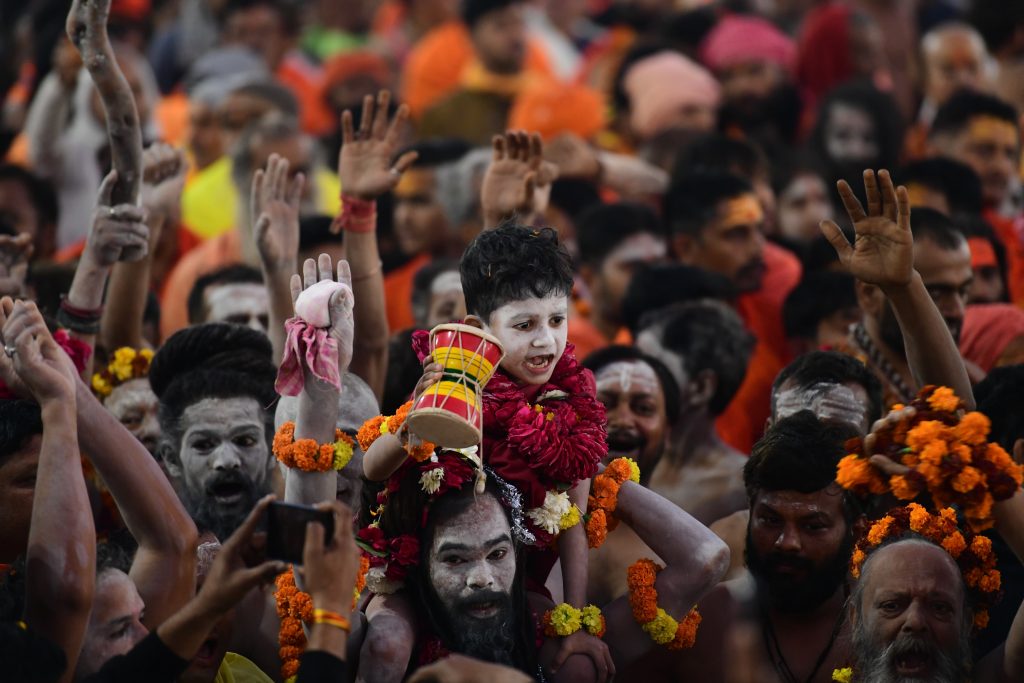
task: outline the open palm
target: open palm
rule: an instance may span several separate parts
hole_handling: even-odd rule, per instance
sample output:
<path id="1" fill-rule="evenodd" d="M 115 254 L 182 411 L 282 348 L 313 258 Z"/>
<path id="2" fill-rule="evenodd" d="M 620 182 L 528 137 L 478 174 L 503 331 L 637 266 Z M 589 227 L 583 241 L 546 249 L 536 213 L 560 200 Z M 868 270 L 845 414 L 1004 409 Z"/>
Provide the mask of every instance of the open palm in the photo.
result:
<path id="1" fill-rule="evenodd" d="M 371 200 L 394 189 L 403 173 L 417 157 L 417 152 L 409 152 L 403 155 L 392 164 L 392 159 L 398 150 L 401 129 L 410 114 L 407 105 L 400 106 L 393 120 L 388 123 L 388 107 L 391 94 L 386 90 L 379 93 L 375 103 L 374 98 L 368 95 L 364 99 L 360 129 L 354 132 L 351 112 L 347 111 L 342 114 L 342 126 L 343 140 L 339 158 L 338 173 L 344 193 L 366 200 Z"/>
<path id="2" fill-rule="evenodd" d="M 876 177 L 874 170 L 864 170 L 864 181 L 868 207 L 866 212 L 848 184 L 841 180 L 836 184 L 845 208 L 854 226 L 855 238 L 852 246 L 835 222 L 825 220 L 821 225 L 822 232 L 835 249 L 840 261 L 850 274 L 867 283 L 882 286 L 897 286 L 909 283 L 913 274 L 913 239 L 910 223 L 910 203 L 906 187 L 895 188 L 887 170 L 881 170 Z"/>
<path id="3" fill-rule="evenodd" d="M 268 270 L 294 270 L 294 264 L 299 248 L 300 222 L 300 206 L 305 179 L 303 174 L 299 173 L 289 181 L 289 161 L 276 154 L 271 154 L 264 169 L 257 170 L 253 179 L 250 198 L 251 214 L 256 221 L 253 232 L 256 245 L 265 266 Z"/>
<path id="4" fill-rule="evenodd" d="M 481 191 L 481 201 L 487 227 L 493 227 L 502 221 L 516 214 L 526 216 L 539 214 L 546 210 L 552 182 L 559 176 L 558 166 L 544 160 L 543 144 L 539 135 L 511 131 L 493 138 L 493 159 L 484 176 Z"/>

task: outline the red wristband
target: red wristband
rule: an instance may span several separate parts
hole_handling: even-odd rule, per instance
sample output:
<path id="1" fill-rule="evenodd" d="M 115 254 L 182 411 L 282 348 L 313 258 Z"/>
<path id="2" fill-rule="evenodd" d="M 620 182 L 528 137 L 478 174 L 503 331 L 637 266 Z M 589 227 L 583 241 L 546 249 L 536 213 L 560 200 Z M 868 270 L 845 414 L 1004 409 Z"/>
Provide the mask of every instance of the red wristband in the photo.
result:
<path id="1" fill-rule="evenodd" d="M 376 227 L 376 201 L 362 199 L 349 195 L 342 194 L 341 198 L 342 206 L 341 215 L 335 220 L 341 229 L 348 232 L 363 233 L 373 232 Z"/>

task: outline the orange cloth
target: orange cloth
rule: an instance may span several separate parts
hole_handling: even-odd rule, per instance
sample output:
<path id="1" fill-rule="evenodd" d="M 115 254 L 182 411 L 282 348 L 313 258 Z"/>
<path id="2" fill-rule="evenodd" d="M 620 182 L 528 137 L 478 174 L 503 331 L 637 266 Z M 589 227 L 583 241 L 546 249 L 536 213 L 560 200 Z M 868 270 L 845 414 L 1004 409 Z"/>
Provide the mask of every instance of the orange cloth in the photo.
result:
<path id="1" fill-rule="evenodd" d="M 459 88 L 465 67 L 473 60 L 474 53 L 468 30 L 461 21 L 450 21 L 434 29 L 422 38 L 410 53 L 403 68 L 401 90 L 403 102 L 409 106 L 413 117 L 418 118 L 430 107 Z M 553 78 L 554 75 L 543 47 L 534 41 L 529 41 L 523 71 L 538 73 Z"/>
<path id="2" fill-rule="evenodd" d="M 187 299 L 196 281 L 204 275 L 224 266 L 240 262 L 242 258 L 240 233 L 236 230 L 231 230 L 200 244 L 180 259 L 167 278 L 161 293 L 161 313 L 160 330 L 162 339 L 166 339 L 176 331 L 188 326 Z"/>
<path id="3" fill-rule="evenodd" d="M 509 116 L 508 128 L 514 130 L 538 131 L 545 140 L 549 140 L 562 133 L 571 132 L 587 140 L 593 139 L 605 126 L 605 107 L 599 92 L 582 85 L 567 85 L 554 88 L 549 81 L 528 86 L 516 98 Z"/>
<path id="4" fill-rule="evenodd" d="M 1007 259 L 1007 276 L 1010 301 L 1020 306 L 1024 306 L 1024 215 L 1019 215 L 1012 219 L 1001 216 L 989 208 L 983 215 L 993 229 L 1005 248 Z"/>
<path id="5" fill-rule="evenodd" d="M 186 140 L 189 123 L 189 99 L 183 92 L 176 92 L 160 98 L 154 110 L 154 117 L 159 128 L 161 140 L 175 147 L 182 147 L 186 144 Z"/>
<path id="6" fill-rule="evenodd" d="M 612 340 L 607 339 L 590 320 L 586 312 L 588 307 L 585 301 L 572 301 L 573 309 L 568 322 L 568 341 L 574 345 L 577 358 L 582 361 L 589 355 L 612 344 L 625 345 L 632 345 L 633 340 L 628 328 L 621 327 Z"/>
<path id="7" fill-rule="evenodd" d="M 791 352 L 782 322 L 781 311 L 785 300 L 802 278 L 802 266 L 799 260 L 792 252 L 771 242 L 765 242 L 763 256 L 766 269 L 761 289 L 757 291 L 743 296 L 741 300 L 749 299 L 749 305 L 761 309 L 762 315 L 753 320 L 743 317 L 748 324 L 748 329 L 760 340 L 766 343 L 777 358 L 785 363 L 789 361 Z"/>
<path id="8" fill-rule="evenodd" d="M 287 58 L 282 61 L 275 74 L 275 78 L 295 95 L 300 107 L 300 121 L 302 129 L 311 135 L 319 136 L 331 133 L 336 123 L 333 115 L 322 98 L 323 92 L 323 76 L 318 69 L 295 58 Z"/>
<path id="9" fill-rule="evenodd" d="M 417 272 L 431 261 L 431 257 L 426 254 L 420 254 L 402 266 L 391 271 L 384 278 L 384 288 L 386 295 L 386 313 L 390 332 L 393 333 L 410 328 L 415 324 L 412 308 L 413 281 Z"/>

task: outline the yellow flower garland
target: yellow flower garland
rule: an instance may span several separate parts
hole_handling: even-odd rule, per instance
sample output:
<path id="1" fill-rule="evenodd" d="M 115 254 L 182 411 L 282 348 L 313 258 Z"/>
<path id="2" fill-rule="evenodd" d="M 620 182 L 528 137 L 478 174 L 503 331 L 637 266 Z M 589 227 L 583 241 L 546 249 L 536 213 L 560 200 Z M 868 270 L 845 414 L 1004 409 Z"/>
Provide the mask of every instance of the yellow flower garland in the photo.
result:
<path id="1" fill-rule="evenodd" d="M 544 634 L 550 637 L 565 637 L 573 634 L 582 628 L 595 637 L 602 638 L 605 632 L 605 620 L 599 608 L 592 604 L 580 609 L 566 603 L 562 603 L 543 614 Z"/>
<path id="2" fill-rule="evenodd" d="M 97 396 L 104 399 L 110 395 L 114 388 L 128 381 L 147 377 L 154 352 L 149 349 L 143 349 L 137 350 L 130 347 L 121 347 L 114 352 L 106 368 L 94 374 L 91 383 L 92 390 Z"/>

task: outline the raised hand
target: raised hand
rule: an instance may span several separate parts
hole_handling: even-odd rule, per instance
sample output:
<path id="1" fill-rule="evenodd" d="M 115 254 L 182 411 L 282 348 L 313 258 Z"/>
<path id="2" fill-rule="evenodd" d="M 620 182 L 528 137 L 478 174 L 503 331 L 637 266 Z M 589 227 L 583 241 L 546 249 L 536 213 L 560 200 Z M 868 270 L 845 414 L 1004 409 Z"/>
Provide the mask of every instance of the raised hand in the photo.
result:
<path id="1" fill-rule="evenodd" d="M 316 262 L 309 258 L 304 262 L 302 277 L 297 274 L 292 276 L 290 284 L 293 303 L 297 300 L 300 293 L 320 281 L 327 280 L 334 280 L 344 286 L 332 294 L 328 305 L 330 320 L 329 334 L 337 341 L 339 357 L 339 372 L 343 376 L 347 370 L 352 358 L 352 349 L 354 338 L 354 319 L 353 315 L 354 299 L 351 288 L 352 282 L 350 267 L 347 261 L 339 260 L 336 267 L 336 277 L 331 258 L 328 254 L 321 254 Z"/>
<path id="2" fill-rule="evenodd" d="M 552 183 L 559 175 L 558 167 L 544 160 L 544 149 L 540 134 L 510 131 L 492 138 L 493 159 L 484 176 L 481 191 L 481 200 L 486 227 L 494 227 L 512 215 L 534 216 L 543 212 L 547 207 Z"/>
<path id="3" fill-rule="evenodd" d="M 17 391 L 23 391 L 41 405 L 54 401 L 73 401 L 75 394 L 76 371 L 68 356 L 55 342 L 34 302 L 14 302 L 5 297 L 0 303 L 0 334 L 3 344 L 3 353 L 8 370 L 13 369 L 19 381 L 11 389 Z"/>
<path id="4" fill-rule="evenodd" d="M 141 207 L 130 204 L 111 205 L 111 197 L 118 178 L 118 171 L 111 171 L 104 180 L 100 188 L 98 205 L 95 211 L 91 228 L 87 237 L 83 259 L 98 267 L 109 268 L 119 261 L 139 261 L 148 254 L 149 229 L 145 222 L 147 212 Z"/>
<path id="5" fill-rule="evenodd" d="M 595 149 L 581 137 L 572 133 L 563 133 L 552 140 L 544 146 L 543 155 L 545 160 L 554 164 L 557 168 L 560 177 L 579 178 L 590 180 L 597 180 L 601 173 L 601 164 Z"/>
<path id="6" fill-rule="evenodd" d="M 159 215 L 165 218 L 177 215 L 180 210 L 180 201 L 184 186 L 188 167 L 184 152 L 165 143 L 154 143 L 144 150 L 142 155 L 143 173 L 141 193 L 142 204 L 151 216 Z"/>
<path id="7" fill-rule="evenodd" d="M 250 215 L 255 222 L 253 232 L 255 242 L 264 268 L 271 273 L 284 270 L 294 272 L 299 246 L 300 224 L 300 208 L 305 179 L 304 174 L 298 173 L 289 181 L 289 161 L 273 153 L 267 160 L 266 168 L 257 170 L 253 179 L 250 198 Z"/>
<path id="8" fill-rule="evenodd" d="M 855 229 L 855 243 L 851 245 L 838 226 L 833 221 L 823 221 L 820 226 L 824 235 L 836 250 L 840 261 L 850 274 L 867 283 L 882 287 L 907 285 L 913 277 L 913 239 L 910 223 L 910 202 L 906 188 L 902 186 L 895 189 L 888 170 L 879 170 L 877 178 L 873 170 L 864 170 L 864 182 L 867 198 L 867 213 L 848 184 L 841 179 L 837 184 L 841 198 Z"/>
<path id="9" fill-rule="evenodd" d="M 21 234 L 16 236 L 0 235 L 0 295 L 19 297 L 24 295 L 29 262 L 34 251 L 32 236 L 28 234 Z"/>
<path id="10" fill-rule="evenodd" d="M 409 115 L 409 108 L 402 104 L 389 125 L 388 118 L 389 91 L 383 90 L 378 93 L 375 104 L 373 97 L 368 95 L 364 98 L 361 122 L 359 132 L 354 131 L 351 112 L 345 111 L 342 116 L 342 145 L 339 156 L 338 171 L 343 193 L 365 200 L 372 200 L 395 188 L 403 172 L 417 159 L 417 152 L 409 152 L 392 162 L 400 141 L 400 132 Z"/>

